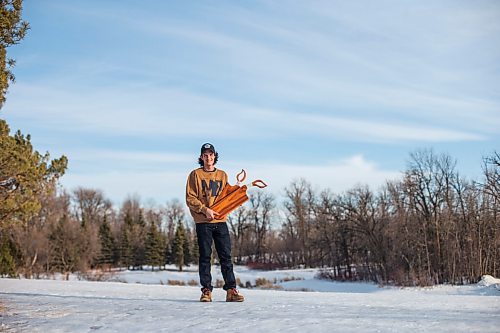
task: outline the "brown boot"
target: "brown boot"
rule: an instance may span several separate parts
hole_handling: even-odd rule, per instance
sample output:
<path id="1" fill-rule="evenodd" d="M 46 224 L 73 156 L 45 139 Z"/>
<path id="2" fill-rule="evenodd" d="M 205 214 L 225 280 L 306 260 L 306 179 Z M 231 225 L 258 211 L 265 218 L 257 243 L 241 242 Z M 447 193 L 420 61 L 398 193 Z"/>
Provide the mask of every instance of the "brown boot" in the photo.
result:
<path id="1" fill-rule="evenodd" d="M 236 288 L 232 288 L 227 290 L 226 301 L 227 302 L 243 302 L 244 300 L 244 296 L 240 294 Z"/>
<path id="2" fill-rule="evenodd" d="M 200 302 L 212 302 L 212 293 L 210 289 L 208 288 L 203 288 L 202 290 L 202 294 L 200 298 Z"/>

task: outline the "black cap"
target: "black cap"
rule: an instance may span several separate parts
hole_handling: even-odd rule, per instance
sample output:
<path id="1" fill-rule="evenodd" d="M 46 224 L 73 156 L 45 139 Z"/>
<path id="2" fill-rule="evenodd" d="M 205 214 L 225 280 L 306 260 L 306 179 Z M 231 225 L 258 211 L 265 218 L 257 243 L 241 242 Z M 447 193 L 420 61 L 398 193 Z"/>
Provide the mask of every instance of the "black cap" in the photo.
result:
<path id="1" fill-rule="evenodd" d="M 215 155 L 216 151 L 215 148 L 212 144 L 208 143 L 206 143 L 202 145 L 201 149 L 201 153 L 202 155 L 205 150 L 209 150 L 212 151 Z"/>

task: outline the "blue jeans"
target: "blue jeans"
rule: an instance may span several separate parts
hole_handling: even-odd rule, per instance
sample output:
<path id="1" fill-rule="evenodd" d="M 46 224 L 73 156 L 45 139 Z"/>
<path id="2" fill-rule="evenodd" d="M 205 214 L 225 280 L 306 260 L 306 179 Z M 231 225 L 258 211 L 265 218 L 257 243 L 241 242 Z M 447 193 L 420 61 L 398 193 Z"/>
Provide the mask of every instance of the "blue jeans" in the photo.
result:
<path id="1" fill-rule="evenodd" d="M 203 288 L 208 288 L 213 291 L 211 269 L 212 242 L 214 242 L 221 266 L 221 270 L 225 284 L 222 289 L 227 290 L 236 287 L 236 282 L 233 270 L 233 266 L 231 258 L 231 242 L 228 227 L 226 222 L 219 223 L 196 223 L 196 228 L 199 250 L 199 269 L 200 283 Z"/>

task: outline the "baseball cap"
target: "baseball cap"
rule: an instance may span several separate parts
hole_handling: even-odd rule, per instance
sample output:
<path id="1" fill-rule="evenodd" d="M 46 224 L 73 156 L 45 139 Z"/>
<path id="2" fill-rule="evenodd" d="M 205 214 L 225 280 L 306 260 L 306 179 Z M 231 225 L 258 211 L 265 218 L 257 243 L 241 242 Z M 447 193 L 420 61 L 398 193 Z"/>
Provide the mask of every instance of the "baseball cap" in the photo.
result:
<path id="1" fill-rule="evenodd" d="M 201 149 L 201 153 L 202 155 L 205 150 L 209 150 L 212 151 L 215 155 L 216 151 L 215 148 L 212 144 L 208 143 L 206 143 L 202 145 Z"/>

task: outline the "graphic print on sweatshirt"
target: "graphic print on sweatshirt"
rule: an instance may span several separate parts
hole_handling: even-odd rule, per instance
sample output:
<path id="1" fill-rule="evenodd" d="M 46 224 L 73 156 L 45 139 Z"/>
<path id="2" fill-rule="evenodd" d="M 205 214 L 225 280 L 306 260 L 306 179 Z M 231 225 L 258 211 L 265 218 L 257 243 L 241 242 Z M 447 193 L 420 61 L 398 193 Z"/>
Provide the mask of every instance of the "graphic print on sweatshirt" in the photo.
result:
<path id="1" fill-rule="evenodd" d="M 202 186 L 202 195 L 206 197 L 216 197 L 219 193 L 221 190 L 222 185 L 222 181 L 220 180 L 214 180 L 210 179 L 208 185 L 206 180 L 201 180 Z"/>

